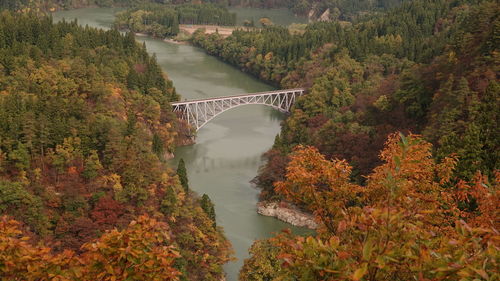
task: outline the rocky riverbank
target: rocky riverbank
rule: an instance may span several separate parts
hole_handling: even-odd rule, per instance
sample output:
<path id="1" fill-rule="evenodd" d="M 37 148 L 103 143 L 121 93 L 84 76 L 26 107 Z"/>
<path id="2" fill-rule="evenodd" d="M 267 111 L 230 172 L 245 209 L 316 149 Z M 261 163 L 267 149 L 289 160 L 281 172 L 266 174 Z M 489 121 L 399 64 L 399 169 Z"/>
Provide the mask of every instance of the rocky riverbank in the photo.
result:
<path id="1" fill-rule="evenodd" d="M 317 224 L 314 220 L 313 216 L 300 210 L 296 207 L 288 203 L 284 202 L 270 202 L 265 201 L 257 203 L 257 212 L 262 215 L 275 217 L 283 221 L 299 227 L 306 227 L 310 229 L 317 229 Z"/>

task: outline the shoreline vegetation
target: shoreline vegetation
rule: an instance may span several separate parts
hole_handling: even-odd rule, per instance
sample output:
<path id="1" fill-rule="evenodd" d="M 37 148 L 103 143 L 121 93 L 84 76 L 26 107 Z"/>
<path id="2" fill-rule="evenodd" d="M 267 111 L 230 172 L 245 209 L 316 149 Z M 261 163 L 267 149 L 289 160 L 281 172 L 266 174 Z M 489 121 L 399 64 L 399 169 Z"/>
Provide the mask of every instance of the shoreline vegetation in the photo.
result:
<path id="1" fill-rule="evenodd" d="M 230 12 L 225 6 L 203 3 L 194 5 L 190 4 L 163 5 L 155 4 L 146 4 L 138 5 L 117 13 L 114 24 L 117 29 L 131 31 L 138 34 L 147 34 L 155 38 L 166 39 L 170 42 L 190 41 L 197 30 L 204 30 L 204 34 L 217 34 L 224 38 L 229 37 L 235 30 L 258 31 L 262 29 L 256 26 L 257 24 L 263 27 L 269 27 L 274 24 L 269 18 L 265 17 L 260 18 L 257 23 L 252 19 L 244 21 L 242 25 L 236 25 L 236 13 Z M 293 34 L 300 34 L 305 32 L 306 24 L 290 24 L 290 32 Z"/>
<path id="2" fill-rule="evenodd" d="M 194 33 L 199 30 L 204 32 L 206 34 L 211 34 L 216 33 L 220 34 L 224 38 L 230 36 L 234 30 L 241 29 L 248 29 L 240 26 L 228 27 L 229 26 L 206 25 L 191 25 L 187 24 L 185 25 L 179 25 L 179 32 L 176 36 L 170 37 L 162 37 L 164 38 L 154 36 L 154 34 L 151 34 L 139 32 L 133 32 L 136 36 L 156 38 L 161 39 L 166 42 L 170 43 L 179 44 L 185 44 L 183 45 L 191 44 L 190 42 Z M 130 30 L 123 29 L 120 31 L 128 31 Z"/>
<path id="3" fill-rule="evenodd" d="M 172 5 L 146 4 L 138 5 L 117 13 L 114 24 L 117 29 L 149 34 L 157 38 L 174 37 L 181 33 L 181 24 L 185 32 L 190 32 L 190 27 L 187 25 L 206 25 L 209 30 L 211 25 L 224 26 L 234 26 L 236 22 L 236 13 L 230 13 L 224 6 L 206 3 L 201 4 L 182 4 Z"/>
<path id="4" fill-rule="evenodd" d="M 11 120 L 0 124 L 0 213 L 0 246 L 3 254 L 0 263 L 5 265 L 2 277 L 13 280 L 22 277 L 31 280 L 45 279 L 44 274 L 67 280 L 81 280 L 78 271 L 95 280 L 102 271 L 99 261 L 103 259 L 116 261 L 106 278 L 149 280 L 161 274 L 167 280 L 214 280 L 224 280 L 223 266 L 232 256 L 231 246 L 220 227 L 216 226 L 213 205 L 207 196 L 200 197 L 190 190 L 182 175 L 168 167 L 165 162 L 175 146 L 189 141 L 184 138 L 186 128 L 176 117 L 168 103 L 179 99 L 171 80 L 166 79 L 154 56 L 149 55 L 143 45 L 138 44 L 133 33 L 120 34 L 116 29 L 107 31 L 80 26 L 73 22 L 53 23 L 50 17 L 1 11 L 0 34 L 24 34 L 20 36 L 1 37 L 0 48 L 2 62 L 0 68 L 0 120 Z M 145 261 L 150 265 L 148 272 L 142 270 Z M 124 268 L 133 268 L 125 273 Z"/>

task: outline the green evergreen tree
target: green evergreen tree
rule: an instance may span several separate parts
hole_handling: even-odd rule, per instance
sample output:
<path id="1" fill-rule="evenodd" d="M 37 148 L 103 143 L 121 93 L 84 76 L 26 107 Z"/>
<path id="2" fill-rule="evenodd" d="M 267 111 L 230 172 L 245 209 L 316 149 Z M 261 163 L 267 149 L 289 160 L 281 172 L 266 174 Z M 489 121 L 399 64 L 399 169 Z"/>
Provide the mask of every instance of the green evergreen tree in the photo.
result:
<path id="1" fill-rule="evenodd" d="M 90 154 L 85 161 L 84 170 L 82 174 L 83 177 L 89 180 L 93 179 L 99 175 L 99 171 L 103 169 L 103 167 L 101 163 L 97 154 L 97 151 L 93 150 L 92 150 Z"/>
<path id="2" fill-rule="evenodd" d="M 28 151 L 23 143 L 19 142 L 17 144 L 17 148 L 11 151 L 8 156 L 11 161 L 14 165 L 14 166 L 20 170 L 22 170 L 29 169 L 30 165 L 30 156 Z"/>
<path id="3" fill-rule="evenodd" d="M 481 142 L 483 145 L 483 168 L 481 168 L 483 172 L 489 173 L 490 178 L 494 177 L 494 171 L 500 169 L 500 150 L 500 131 L 497 126 L 498 126 L 500 119 L 500 95 L 500 83 L 493 81 L 488 87 L 483 97 L 484 102 L 481 103 L 478 110 L 477 123 L 480 127 L 480 132 Z"/>
<path id="4" fill-rule="evenodd" d="M 163 214 L 167 215 L 171 215 L 175 208 L 177 201 L 177 197 L 175 192 L 173 188 L 169 187 L 162 201 L 161 200 L 160 210 Z"/>
<path id="5" fill-rule="evenodd" d="M 187 173 L 184 160 L 182 159 L 181 158 L 178 164 L 177 173 L 177 174 L 179 177 L 180 182 L 183 187 L 185 192 L 187 193 L 189 190 L 188 180 Z"/>
<path id="6" fill-rule="evenodd" d="M 158 156 L 160 160 L 163 159 L 163 155 L 164 151 L 163 142 L 159 135 L 155 133 L 154 135 L 153 133 L 152 145 L 152 149 L 154 153 Z"/>
<path id="7" fill-rule="evenodd" d="M 215 212 L 214 205 L 211 200 L 207 194 L 203 194 L 200 204 L 202 208 L 208 216 L 213 222 L 213 225 L 215 228 L 216 224 L 216 216 Z"/>

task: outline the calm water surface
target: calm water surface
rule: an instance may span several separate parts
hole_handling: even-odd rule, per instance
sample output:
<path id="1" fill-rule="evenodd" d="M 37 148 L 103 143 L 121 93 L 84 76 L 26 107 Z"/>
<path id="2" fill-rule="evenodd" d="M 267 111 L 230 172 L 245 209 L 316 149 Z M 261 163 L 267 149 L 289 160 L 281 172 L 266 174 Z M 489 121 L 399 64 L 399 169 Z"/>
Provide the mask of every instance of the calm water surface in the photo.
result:
<path id="1" fill-rule="evenodd" d="M 272 233 L 291 226 L 275 219 L 258 215 L 256 209 L 258 190 L 254 189 L 249 182 L 257 173 L 258 167 L 262 164 L 261 155 L 272 146 L 275 135 L 279 132 L 282 115 L 268 107 L 257 105 L 249 105 L 230 110 L 218 116 L 199 131 L 195 145 L 177 148 L 175 162 L 184 157 L 187 168 L 191 188 L 200 194 L 207 193 L 216 205 L 217 223 L 223 227 L 236 252 L 237 261 L 229 263 L 224 267 L 229 281 L 236 279 L 244 258 L 248 257 L 248 249 L 254 240 L 269 237 Z M 271 90 L 271 87 L 206 54 L 201 50 L 191 46 L 171 44 L 145 37 L 138 37 L 138 41 L 145 41 L 149 53 L 156 54 L 158 62 L 172 80 L 178 92 L 185 99 L 203 98 Z M 89 8 L 76 10 L 57 12 L 52 17 L 57 21 L 63 18 L 70 20 L 77 19 L 80 24 L 109 29 L 113 20 L 113 14 L 119 9 L 103 8 Z M 291 227 L 295 232 L 302 233 L 307 230 Z"/>

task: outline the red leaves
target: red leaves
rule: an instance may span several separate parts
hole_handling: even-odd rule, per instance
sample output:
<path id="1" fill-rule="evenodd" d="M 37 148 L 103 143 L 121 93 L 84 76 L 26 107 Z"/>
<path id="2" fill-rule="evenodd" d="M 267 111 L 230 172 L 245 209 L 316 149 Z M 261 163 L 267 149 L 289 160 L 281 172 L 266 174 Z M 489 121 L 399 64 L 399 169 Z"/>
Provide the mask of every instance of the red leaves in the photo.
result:
<path id="1" fill-rule="evenodd" d="M 346 230 L 347 229 L 347 225 L 346 221 L 342 220 L 338 223 L 337 230 L 337 232 L 340 233 Z"/>
<path id="2" fill-rule="evenodd" d="M 103 227 L 108 227 L 116 225 L 118 219 L 123 213 L 123 206 L 112 198 L 108 197 L 103 197 L 99 199 L 91 213 L 91 217 L 96 223 L 105 226 Z"/>

